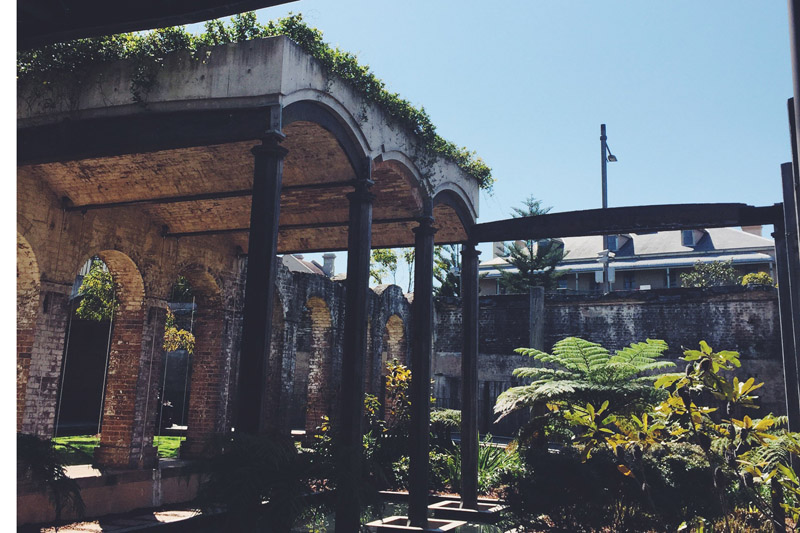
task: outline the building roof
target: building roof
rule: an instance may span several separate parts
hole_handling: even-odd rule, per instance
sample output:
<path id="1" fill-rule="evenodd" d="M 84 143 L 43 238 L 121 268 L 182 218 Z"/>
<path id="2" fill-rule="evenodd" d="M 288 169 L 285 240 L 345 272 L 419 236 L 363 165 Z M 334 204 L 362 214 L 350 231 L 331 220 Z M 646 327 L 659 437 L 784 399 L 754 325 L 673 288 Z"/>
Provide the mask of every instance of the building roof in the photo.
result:
<path id="1" fill-rule="evenodd" d="M 321 268 L 314 262 L 304 260 L 302 255 L 296 255 L 286 254 L 282 256 L 282 263 L 292 272 L 298 272 L 315 274 L 324 276 L 325 274 Z"/>
<path id="2" fill-rule="evenodd" d="M 620 246 L 611 265 L 618 270 L 692 267 L 696 262 L 731 261 L 735 264 L 769 263 L 773 261 L 774 241 L 754 234 L 731 228 L 708 228 L 700 231 L 701 235 L 695 246 L 683 246 L 681 231 L 669 231 L 641 234 L 624 234 L 625 239 L 620 241 Z M 563 261 L 556 268 L 560 270 L 571 270 L 577 272 L 587 272 L 601 270 L 602 266 L 597 260 L 599 252 L 603 249 L 601 236 L 586 236 L 584 237 L 568 237 L 560 239 L 564 244 L 566 255 Z M 499 276 L 497 269 L 509 268 L 505 257 L 495 257 L 480 264 L 481 271 L 496 271 L 488 274 L 490 278 Z"/>

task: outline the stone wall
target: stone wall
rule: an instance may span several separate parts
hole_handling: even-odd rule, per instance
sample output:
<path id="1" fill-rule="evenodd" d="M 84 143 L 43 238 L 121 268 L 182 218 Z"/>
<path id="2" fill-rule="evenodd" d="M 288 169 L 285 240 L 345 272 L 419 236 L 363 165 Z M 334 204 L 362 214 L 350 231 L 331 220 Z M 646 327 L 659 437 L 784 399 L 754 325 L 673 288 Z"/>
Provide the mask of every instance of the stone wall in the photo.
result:
<path id="1" fill-rule="evenodd" d="M 767 287 L 727 287 L 706 289 L 681 289 L 617 292 L 606 295 L 572 295 L 565 293 L 547 294 L 545 301 L 545 351 L 549 351 L 555 342 L 567 336 L 577 336 L 600 344 L 612 350 L 649 338 L 663 339 L 669 344 L 668 359 L 677 360 L 682 354 L 682 347 L 696 348 L 700 340 L 704 340 L 717 350 L 733 350 L 741 353 L 742 367 L 738 373 L 766 382 L 760 393 L 763 412 L 785 413 L 785 405 L 777 299 L 777 290 Z M 493 295 L 480 297 L 479 417 L 482 428 L 497 433 L 507 430 L 514 425 L 490 425 L 491 407 L 497 394 L 513 384 L 511 373 L 514 368 L 532 365 L 531 359 L 513 353 L 514 348 L 528 346 L 530 312 L 528 295 Z M 459 301 L 437 302 L 435 350 L 433 365 L 435 380 L 434 395 L 444 407 L 459 407 L 461 317 Z"/>

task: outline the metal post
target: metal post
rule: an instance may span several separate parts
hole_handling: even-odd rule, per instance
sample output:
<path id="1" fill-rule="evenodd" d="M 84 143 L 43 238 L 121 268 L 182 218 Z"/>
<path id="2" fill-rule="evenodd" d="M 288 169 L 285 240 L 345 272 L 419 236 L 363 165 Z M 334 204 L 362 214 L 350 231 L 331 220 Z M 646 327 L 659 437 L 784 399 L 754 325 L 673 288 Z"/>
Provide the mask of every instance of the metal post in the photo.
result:
<path id="1" fill-rule="evenodd" d="M 797 362 L 794 341 L 794 333 L 792 321 L 792 313 L 790 293 L 791 280 L 788 274 L 788 258 L 786 250 L 786 239 L 783 221 L 778 220 L 775 224 L 774 238 L 776 255 L 776 280 L 778 284 L 778 294 L 779 314 L 786 403 L 789 430 L 794 432 L 800 430 L 800 388 L 798 384 Z"/>
<path id="2" fill-rule="evenodd" d="M 268 372 L 273 298 L 276 273 L 276 261 L 283 160 L 288 151 L 279 144 L 285 137 L 280 131 L 280 121 L 277 128 L 266 135 L 261 144 L 252 149 L 255 158 L 245 295 L 241 353 L 240 353 L 236 427 L 240 432 L 255 434 L 262 432 L 262 415 L 266 396 L 264 392 Z"/>
<path id="3" fill-rule="evenodd" d="M 800 243 L 798 239 L 798 225 L 796 201 L 794 185 L 793 165 L 785 162 L 781 167 L 783 191 L 783 208 L 784 216 L 783 223 L 785 232 L 787 263 L 787 275 L 785 279 L 789 284 L 789 298 L 791 302 L 791 322 L 790 327 L 792 332 L 796 359 L 800 354 L 797 353 L 800 346 Z"/>
<path id="4" fill-rule="evenodd" d="M 362 425 L 363 413 L 364 379 L 368 317 L 368 294 L 373 194 L 368 191 L 373 184 L 371 180 L 371 160 L 365 158 L 364 167 L 355 186 L 355 191 L 347 195 L 350 203 L 344 333 L 340 409 L 335 435 L 338 442 L 335 532 L 340 533 L 350 533 L 360 530 L 360 517 L 359 485 L 361 481 Z"/>
<path id="5" fill-rule="evenodd" d="M 411 425 L 409 435 L 410 482 L 409 489 L 409 512 L 410 526 L 427 529 L 429 449 L 431 358 L 433 331 L 433 296 L 434 236 L 433 217 L 423 217 L 415 231 L 414 296 L 412 310 L 414 336 L 412 340 L 411 361 Z"/>
<path id="6" fill-rule="evenodd" d="M 601 134 L 600 138 L 601 142 L 601 166 L 602 188 L 602 208 L 605 209 L 608 207 L 607 198 L 607 146 L 606 125 L 601 123 Z M 610 292 L 608 262 L 603 262 L 603 289 L 604 293 Z M 602 244 L 603 250 L 608 250 L 608 235 L 604 234 L 602 237 Z"/>
<path id="7" fill-rule="evenodd" d="M 800 101 L 800 0 L 788 0 L 788 13 L 790 40 L 790 49 L 793 78 L 793 93 L 795 101 Z M 791 110 L 792 123 L 792 135 L 793 139 L 792 148 L 794 157 L 795 169 L 797 171 L 797 155 L 800 150 L 800 129 L 800 106 Z M 796 180 L 800 178 L 800 176 L 796 176 Z"/>
<path id="8" fill-rule="evenodd" d="M 462 376 L 461 437 L 461 469 L 462 475 L 461 498 L 462 508 L 477 509 L 478 456 L 479 437 L 478 430 L 478 378 L 477 363 L 479 344 L 478 258 L 480 254 L 474 242 L 463 244 L 462 253 L 462 288 L 463 316 L 462 320 L 463 338 L 461 369 Z"/>

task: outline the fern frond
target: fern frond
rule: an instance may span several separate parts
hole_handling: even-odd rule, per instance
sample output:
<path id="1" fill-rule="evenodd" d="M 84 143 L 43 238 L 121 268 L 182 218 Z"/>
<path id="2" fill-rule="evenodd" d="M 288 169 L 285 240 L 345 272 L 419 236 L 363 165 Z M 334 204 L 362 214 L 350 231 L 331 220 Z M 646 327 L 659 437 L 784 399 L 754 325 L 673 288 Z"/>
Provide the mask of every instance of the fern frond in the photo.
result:
<path id="1" fill-rule="evenodd" d="M 515 369 L 511 375 L 517 378 L 527 379 L 542 380 L 548 378 L 552 379 L 563 378 L 572 379 L 577 377 L 575 373 L 563 370 L 553 369 L 541 367 L 524 367 Z"/>
<path id="2" fill-rule="evenodd" d="M 588 373 L 600 368 L 608 362 L 609 356 L 609 352 L 605 348 L 598 344 L 575 337 L 568 337 L 556 343 L 553 348 L 553 354 L 547 357 L 537 357 L 540 361 L 555 363 L 568 369 L 578 371 L 584 373 Z"/>

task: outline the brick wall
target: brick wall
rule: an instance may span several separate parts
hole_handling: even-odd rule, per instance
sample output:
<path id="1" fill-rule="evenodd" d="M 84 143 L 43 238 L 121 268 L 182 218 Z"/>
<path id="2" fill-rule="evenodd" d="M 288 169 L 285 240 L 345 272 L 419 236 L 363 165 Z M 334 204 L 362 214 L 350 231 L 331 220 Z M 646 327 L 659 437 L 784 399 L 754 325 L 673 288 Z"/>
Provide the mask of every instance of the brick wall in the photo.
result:
<path id="1" fill-rule="evenodd" d="M 682 347 L 695 348 L 700 340 L 706 340 L 714 349 L 739 351 L 743 362 L 739 374 L 767 382 L 761 393 L 763 412 L 785 413 L 780 337 L 776 290 L 771 288 L 726 287 L 709 289 L 680 289 L 622 292 L 592 296 L 555 293 L 547 295 L 545 301 L 545 350 L 549 351 L 555 342 L 567 336 L 577 336 L 600 344 L 612 350 L 649 338 L 664 339 L 669 345 L 668 358 L 676 360 L 682 355 Z M 483 429 L 498 433 L 500 428 L 490 424 L 492 406 L 497 394 L 515 383 L 510 375 L 514 368 L 531 365 L 531 359 L 513 353 L 514 348 L 527 346 L 529 342 L 529 295 L 493 295 L 480 297 L 479 415 Z M 460 407 L 460 390 L 461 310 L 459 301 L 437 302 L 433 369 L 435 381 L 434 395 L 442 407 Z"/>

